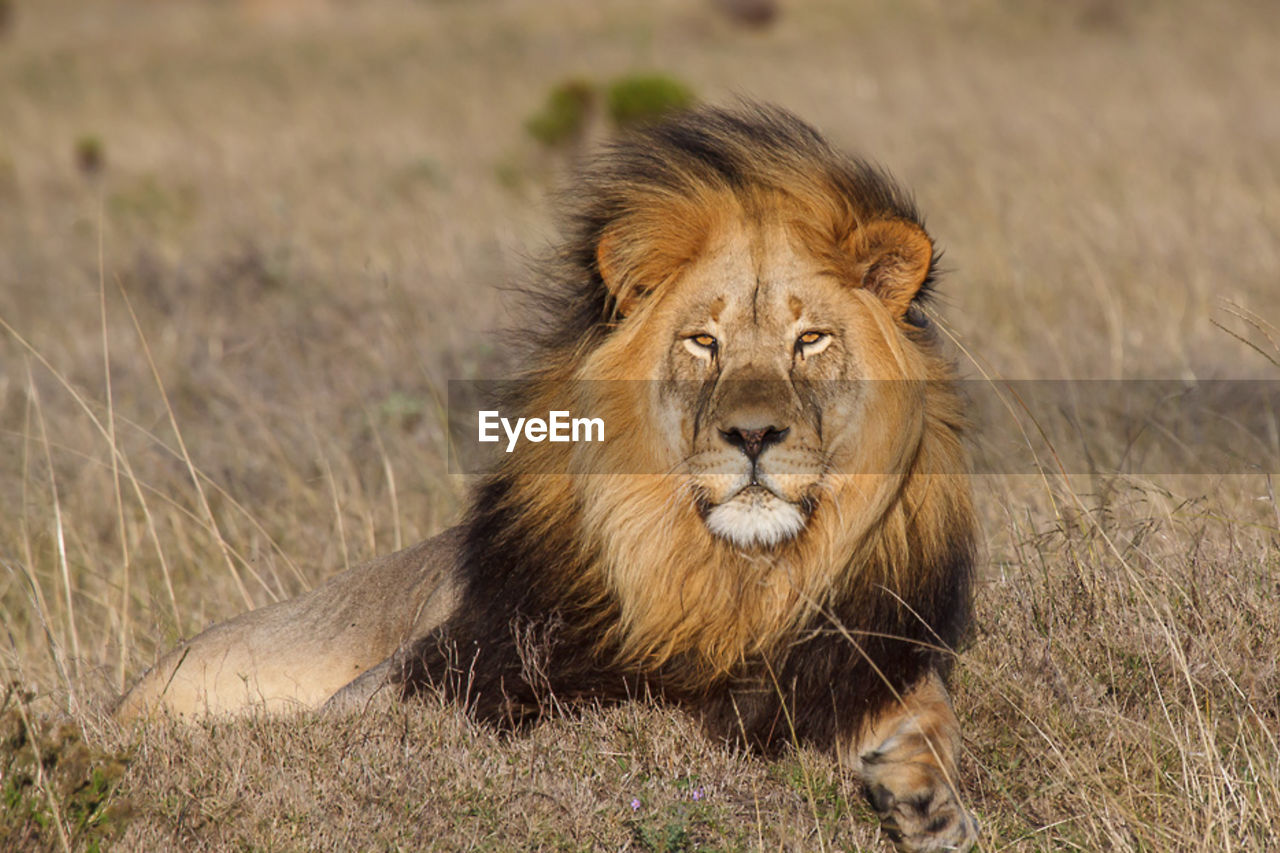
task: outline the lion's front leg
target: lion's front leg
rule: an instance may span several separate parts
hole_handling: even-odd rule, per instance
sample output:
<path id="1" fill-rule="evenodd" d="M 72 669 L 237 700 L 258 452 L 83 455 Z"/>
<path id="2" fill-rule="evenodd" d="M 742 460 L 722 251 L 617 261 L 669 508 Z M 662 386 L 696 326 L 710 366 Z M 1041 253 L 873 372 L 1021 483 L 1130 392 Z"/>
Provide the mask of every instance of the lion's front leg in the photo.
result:
<path id="1" fill-rule="evenodd" d="M 959 725 L 940 677 L 933 673 L 888 709 L 868 722 L 853 747 L 870 802 L 880 816 L 886 831 L 901 851 L 968 851 L 978 839 L 977 823 L 959 800 L 956 766 L 960 739 Z"/>

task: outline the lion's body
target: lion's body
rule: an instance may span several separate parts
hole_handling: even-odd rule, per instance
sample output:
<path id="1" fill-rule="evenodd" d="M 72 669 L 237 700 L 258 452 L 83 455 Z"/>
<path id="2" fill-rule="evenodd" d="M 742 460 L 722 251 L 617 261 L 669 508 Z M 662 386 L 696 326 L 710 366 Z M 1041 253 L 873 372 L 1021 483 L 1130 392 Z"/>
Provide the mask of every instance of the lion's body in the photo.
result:
<path id="1" fill-rule="evenodd" d="M 252 704 L 317 706 L 351 681 L 338 698 L 352 698 L 388 681 L 405 694 L 438 689 L 495 725 L 519 725 L 559 705 L 651 695 L 689 707 L 716 736 L 741 739 L 763 750 L 802 741 L 843 752 L 859 763 L 875 804 L 909 850 L 968 844 L 975 832 L 954 791 L 958 728 L 942 683 L 967 616 L 974 532 L 954 377 L 918 307 L 932 280 L 934 249 L 909 201 L 882 173 L 832 152 L 811 129 L 781 111 L 706 111 L 653 128 L 615 147 L 580 186 L 568 241 L 540 290 L 546 318 L 537 323 L 531 369 L 513 405 L 523 414 L 571 406 L 598 414 L 624 439 L 591 447 L 535 444 L 513 454 L 478 485 L 464 524 L 430 542 L 353 570 L 305 596 L 213 628 L 169 656 L 125 698 L 130 714 L 161 704 L 179 712 L 227 711 Z"/>
<path id="2" fill-rule="evenodd" d="M 448 532 L 404 550 L 355 567 L 332 578 L 305 595 L 252 611 L 214 626 L 165 655 L 122 699 L 116 715 L 133 718 L 158 705 L 181 715 L 222 714 L 258 708 L 273 712 L 317 708 L 356 677 L 382 662 L 407 641 L 432 630 L 450 616 L 457 602 L 456 565 L 457 533 Z"/>

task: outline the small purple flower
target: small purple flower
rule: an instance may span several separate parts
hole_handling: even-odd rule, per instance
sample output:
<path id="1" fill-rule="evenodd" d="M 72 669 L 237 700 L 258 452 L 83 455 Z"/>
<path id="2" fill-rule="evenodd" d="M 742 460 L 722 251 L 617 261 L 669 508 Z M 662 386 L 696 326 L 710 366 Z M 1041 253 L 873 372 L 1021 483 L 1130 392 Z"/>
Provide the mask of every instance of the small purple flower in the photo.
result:
<path id="1" fill-rule="evenodd" d="M 639 809 L 641 805 L 641 803 L 638 798 L 633 798 L 630 803 L 632 810 L 635 811 Z"/>
<path id="2" fill-rule="evenodd" d="M 701 800 L 704 796 L 704 790 L 702 787 L 694 788 L 691 793 L 691 797 L 695 802 Z"/>

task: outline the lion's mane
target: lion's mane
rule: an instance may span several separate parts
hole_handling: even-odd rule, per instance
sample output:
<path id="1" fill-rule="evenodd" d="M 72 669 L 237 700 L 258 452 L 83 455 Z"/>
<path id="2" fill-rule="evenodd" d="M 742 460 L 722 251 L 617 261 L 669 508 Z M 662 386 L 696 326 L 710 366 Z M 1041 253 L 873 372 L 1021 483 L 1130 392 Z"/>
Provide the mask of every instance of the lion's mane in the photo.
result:
<path id="1" fill-rule="evenodd" d="M 963 418 L 950 362 L 940 354 L 935 331 L 918 304 L 933 284 L 933 267 L 899 330 L 926 374 L 922 435 L 894 492 L 870 517 L 847 517 L 837 505 L 819 510 L 802 535 L 767 552 L 768 582 L 760 581 L 760 560 L 708 535 L 697 513 L 673 499 L 670 477 L 529 473 L 567 448 L 543 443 L 516 454 L 474 488 L 459 553 L 463 600 L 450 620 L 401 655 L 396 680 L 407 695 L 432 687 L 443 690 L 488 721 L 519 724 L 557 705 L 656 695 L 698 712 L 711 730 L 765 748 L 791 740 L 831 746 L 932 671 L 944 673 L 967 620 L 975 529 L 961 438 Z M 568 197 L 567 237 L 531 290 L 528 365 L 515 407 L 540 411 L 620 326 L 620 303 L 638 294 L 607 288 L 600 267 L 600 244 L 607 234 L 631 235 L 622 249 L 644 254 L 657 278 L 690 260 L 689 222 L 729 197 L 785 197 L 814 236 L 848 233 L 867 220 L 890 219 L 922 224 L 910 198 L 877 168 L 834 152 L 813 129 L 781 109 L 746 107 L 735 110 L 700 109 L 638 132 L 610 147 Z M 626 431 L 641 436 L 654 426 L 635 422 Z M 625 471 L 616 458 L 593 461 Z"/>

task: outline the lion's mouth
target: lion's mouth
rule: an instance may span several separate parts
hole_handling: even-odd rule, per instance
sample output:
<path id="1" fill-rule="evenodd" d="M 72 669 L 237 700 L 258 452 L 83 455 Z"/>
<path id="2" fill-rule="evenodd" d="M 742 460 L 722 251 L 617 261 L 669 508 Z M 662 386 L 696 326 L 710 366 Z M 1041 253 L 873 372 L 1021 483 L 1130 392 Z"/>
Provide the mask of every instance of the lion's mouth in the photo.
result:
<path id="1" fill-rule="evenodd" d="M 753 480 L 737 490 L 727 497 L 722 503 L 741 498 L 749 500 L 764 500 L 770 497 L 789 503 L 790 501 L 773 489 L 758 480 Z"/>
<path id="2" fill-rule="evenodd" d="M 697 511 L 704 520 L 718 507 L 741 498 L 751 499 L 772 496 L 783 501 L 790 502 L 784 497 L 765 485 L 756 481 L 752 481 L 739 487 L 724 497 L 717 501 L 713 499 L 706 489 L 695 487 L 695 503 Z"/>
<path id="3" fill-rule="evenodd" d="M 762 484 L 756 482 L 745 485 L 719 504 L 712 504 L 704 499 L 699 502 L 699 509 L 708 528 L 712 534 L 739 547 L 770 547 L 793 539 L 803 530 L 815 505 L 807 498 L 794 502 L 786 499 Z"/>

